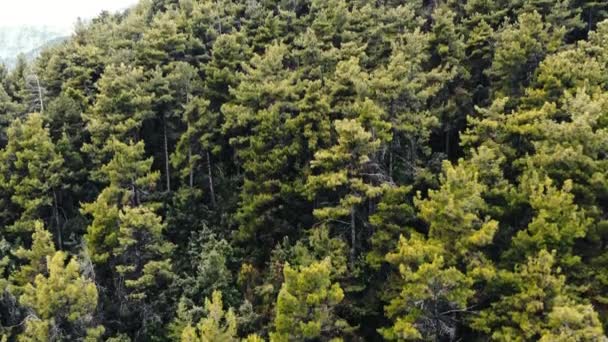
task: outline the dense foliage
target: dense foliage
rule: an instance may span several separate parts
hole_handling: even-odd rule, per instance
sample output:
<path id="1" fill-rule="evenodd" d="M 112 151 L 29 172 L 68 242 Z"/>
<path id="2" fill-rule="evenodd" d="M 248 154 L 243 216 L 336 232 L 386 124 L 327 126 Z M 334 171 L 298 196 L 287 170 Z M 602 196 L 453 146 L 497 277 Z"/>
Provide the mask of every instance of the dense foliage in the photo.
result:
<path id="1" fill-rule="evenodd" d="M 608 318 L 608 25 L 608 2 L 585 0 L 278 0 L 143 0 L 138 6 L 116 16 L 104 13 L 89 24 L 79 26 L 71 39 L 46 50 L 29 66 L 22 57 L 13 69 L 0 69 L 0 341 L 360 341 L 389 340 L 604 341 Z"/>

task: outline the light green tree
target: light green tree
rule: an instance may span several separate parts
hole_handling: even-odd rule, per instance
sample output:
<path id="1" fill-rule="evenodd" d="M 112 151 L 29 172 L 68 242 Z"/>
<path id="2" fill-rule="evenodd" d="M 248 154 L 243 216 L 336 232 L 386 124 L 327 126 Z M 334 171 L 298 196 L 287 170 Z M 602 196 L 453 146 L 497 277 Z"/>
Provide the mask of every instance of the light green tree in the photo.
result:
<path id="1" fill-rule="evenodd" d="M 497 33 L 495 53 L 491 67 L 487 71 L 492 83 L 492 95 L 494 99 L 506 96 L 513 96 L 511 100 L 515 101 L 517 96 L 521 96 L 525 87 L 529 85 L 534 71 L 547 53 L 554 52 L 559 46 L 565 30 L 546 23 L 538 12 L 525 12 L 519 15 L 517 23 L 509 25 Z"/>
<path id="2" fill-rule="evenodd" d="M 346 323 L 337 318 L 333 308 L 343 300 L 344 294 L 338 283 L 332 283 L 330 278 L 331 270 L 331 263 L 329 259 L 321 261 L 299 269 L 293 269 L 287 263 L 284 268 L 284 281 L 277 299 L 276 314 L 274 322 L 275 331 L 270 334 L 270 340 L 275 342 L 286 341 L 296 341 L 306 339 L 316 339 L 338 341 L 341 329 L 345 327 Z"/>
<path id="3" fill-rule="evenodd" d="M 142 195 L 153 189 L 159 177 L 159 173 L 150 171 L 153 160 L 144 158 L 144 142 L 126 144 L 113 139 L 109 144 L 108 148 L 115 156 L 105 165 L 101 169 L 103 176 L 110 183 L 99 195 L 96 201 L 83 205 L 82 212 L 91 215 L 93 219 L 85 236 L 91 257 L 95 262 L 104 262 L 110 255 L 112 250 L 119 244 L 117 235 L 120 227 L 119 220 L 119 214 L 121 209 L 127 206 L 135 207 L 142 204 Z"/>
<path id="4" fill-rule="evenodd" d="M 194 326 L 190 325 L 184 328 L 181 337 L 181 342 L 205 342 L 220 341 L 235 342 L 240 340 L 236 337 L 237 331 L 237 323 L 236 316 L 231 308 L 227 311 L 223 310 L 222 295 L 220 291 L 214 291 L 211 300 L 205 298 L 205 307 L 206 315 Z"/>
<path id="5" fill-rule="evenodd" d="M 159 309 L 167 305 L 163 292 L 169 287 L 174 277 L 170 256 L 175 246 L 164 237 L 165 225 L 161 217 L 155 211 L 156 205 L 145 198 L 154 188 L 159 176 L 158 172 L 151 172 L 152 158 L 144 158 L 144 142 L 126 144 L 114 139 L 109 144 L 108 149 L 113 155 L 112 159 L 101 168 L 101 174 L 109 183 L 94 202 L 83 205 L 82 212 L 93 217 L 85 236 L 89 256 L 96 266 L 112 275 L 104 280 L 114 289 L 110 299 L 115 310 L 121 315 L 130 319 L 124 322 L 133 334 L 156 335 L 158 326 L 149 322 L 158 322 L 170 313 Z"/>
<path id="6" fill-rule="evenodd" d="M 13 254 L 18 258 L 28 262 L 22 265 L 19 270 L 12 273 L 11 278 L 12 285 L 17 287 L 17 291 L 21 290 L 20 287 L 32 282 L 37 275 L 45 272 L 47 268 L 46 261 L 46 257 L 54 254 L 56 250 L 52 240 L 52 234 L 44 228 L 43 222 L 38 221 L 34 221 L 34 231 L 32 234 L 32 243 L 30 249 L 26 249 L 23 247 L 18 248 Z"/>
<path id="7" fill-rule="evenodd" d="M 382 193 L 385 187 L 382 183 L 383 175 L 373 158 L 380 147 L 381 140 L 365 129 L 360 121 L 353 119 L 345 119 L 334 122 L 337 134 L 337 144 L 327 149 L 319 150 L 311 164 L 315 174 L 308 176 L 307 187 L 311 197 L 326 201 L 319 195 L 328 189 L 338 196 L 329 198 L 331 205 L 326 206 L 315 209 L 314 216 L 323 222 L 333 224 L 343 221 L 345 217 L 350 230 L 351 263 L 354 263 L 357 255 L 357 226 L 359 206 L 364 205 L 365 201 L 379 197 Z"/>
<path id="8" fill-rule="evenodd" d="M 506 257 L 512 253 L 520 256 L 520 260 L 534 255 L 543 249 L 556 250 L 555 262 L 562 267 L 566 268 L 580 266 L 581 259 L 572 252 L 576 240 L 584 237 L 592 221 L 574 202 L 574 197 L 571 192 L 573 184 L 569 179 L 565 181 L 562 189 L 558 189 L 549 178 L 542 179 L 532 170 L 522 176 L 520 191 L 528 196 L 528 200 L 535 214 L 527 228 L 519 231 L 512 239 L 512 250 L 507 252 Z"/>
<path id="9" fill-rule="evenodd" d="M 43 219 L 49 225 L 54 225 L 57 232 L 56 236 L 58 244 L 62 245 L 61 226 L 59 222 L 59 205 L 58 194 L 63 185 L 63 160 L 43 123 L 43 118 L 40 114 L 32 113 L 23 120 L 14 121 L 8 131 L 8 144 L 0 153 L 0 198 L 6 200 L 0 212 L 2 216 L 2 223 L 15 233 L 31 232 L 34 227 L 34 220 Z"/>
<path id="10" fill-rule="evenodd" d="M 153 118 L 154 114 L 151 110 L 152 97 L 146 89 L 146 79 L 143 68 L 132 67 L 124 64 L 108 66 L 97 84 L 98 92 L 95 100 L 95 104 L 88 113 L 83 114 L 86 124 L 87 131 L 91 134 L 91 142 L 83 145 L 83 151 L 91 154 L 93 160 L 99 165 L 103 165 L 112 157 L 107 149 L 111 147 L 112 138 L 126 144 L 130 140 L 137 142 L 141 139 L 141 129 L 144 121 Z"/>
<path id="11" fill-rule="evenodd" d="M 602 328 L 593 309 L 590 305 L 578 302 L 570 297 L 565 277 L 559 273 L 559 268 L 555 268 L 555 253 L 550 253 L 542 249 L 536 256 L 529 257 L 527 262 L 514 270 L 501 272 L 497 280 L 504 292 L 500 292 L 500 298 L 488 308 L 481 311 L 480 315 L 472 319 L 472 327 L 488 334 L 492 339 L 497 341 L 560 340 L 567 338 L 572 341 L 595 340 L 604 340 Z"/>
<path id="12" fill-rule="evenodd" d="M 97 305 L 98 293 L 94 283 L 80 274 L 80 264 L 73 258 L 66 264 L 68 256 L 65 252 L 59 251 L 46 256 L 46 271 L 37 275 L 32 283 L 26 284 L 19 299 L 20 304 L 32 310 L 33 314 L 26 318 L 24 332 L 19 337 L 19 341 L 55 341 L 81 339 L 88 341 L 93 341 L 100 337 L 104 330 L 102 326 L 95 326 L 92 322 L 94 312 Z"/>
<path id="13" fill-rule="evenodd" d="M 387 316 L 393 320 L 393 325 L 379 330 L 383 337 L 389 340 L 436 340 L 444 338 L 452 338 L 457 333 L 455 324 L 460 313 L 467 311 L 467 302 L 475 293 L 472 288 L 473 280 L 468 276 L 446 262 L 449 255 L 440 241 L 425 238 L 414 232 L 409 239 L 402 236 L 395 251 L 387 255 L 387 261 L 399 269 L 399 277 L 397 281 L 398 293 L 385 308 Z"/>
<path id="14" fill-rule="evenodd" d="M 498 222 L 486 215 L 488 208 L 483 196 L 487 190 L 487 186 L 479 180 L 480 169 L 472 163 L 467 163 L 462 158 L 457 166 L 445 161 L 443 167 L 443 173 L 440 177 L 441 187 L 437 190 L 429 190 L 427 198 L 423 199 L 419 197 L 415 202 L 421 218 L 429 224 L 429 238 L 441 241 L 448 253 L 445 257 L 449 264 L 458 264 L 462 262 L 475 264 L 484 256 L 478 253 L 479 249 L 492 243 L 494 235 L 498 229 Z"/>

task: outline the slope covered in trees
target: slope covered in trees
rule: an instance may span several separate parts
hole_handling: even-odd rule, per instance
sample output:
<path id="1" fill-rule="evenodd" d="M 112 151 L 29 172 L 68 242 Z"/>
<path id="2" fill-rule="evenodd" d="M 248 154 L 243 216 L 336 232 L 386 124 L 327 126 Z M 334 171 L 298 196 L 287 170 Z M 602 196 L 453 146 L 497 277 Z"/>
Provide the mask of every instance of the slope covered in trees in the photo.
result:
<path id="1" fill-rule="evenodd" d="M 123 14 L 103 14 L 62 44 L 45 50 L 34 63 L 19 62 L 13 70 L 0 70 L 0 341 L 372 341 L 387 340 L 604 341 L 608 322 L 608 25 L 608 3 L 588 0 L 466 0 L 352 0 L 146 0 Z"/>

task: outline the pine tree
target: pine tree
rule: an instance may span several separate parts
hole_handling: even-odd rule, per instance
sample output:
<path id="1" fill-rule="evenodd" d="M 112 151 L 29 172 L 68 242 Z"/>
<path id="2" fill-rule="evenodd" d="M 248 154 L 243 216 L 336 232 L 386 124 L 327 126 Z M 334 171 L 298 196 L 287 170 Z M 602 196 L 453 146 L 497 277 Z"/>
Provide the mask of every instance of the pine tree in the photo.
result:
<path id="1" fill-rule="evenodd" d="M 586 25 L 586 29 L 588 32 L 596 28 L 596 26 L 608 17 L 608 5 L 602 1 L 592 0 L 572 0 L 571 6 L 574 8 L 579 8 L 582 10 L 581 14 L 581 18 L 585 21 Z"/>
<path id="2" fill-rule="evenodd" d="M 483 197 L 487 189 L 486 185 L 479 181 L 479 170 L 475 164 L 467 163 L 461 159 L 459 165 L 455 166 L 446 161 L 443 167 L 444 175 L 440 177 L 441 187 L 437 190 L 429 190 L 427 198 L 423 200 L 419 198 L 415 201 L 420 217 L 429 224 L 428 237 L 443 242 L 447 252 L 446 261 L 451 264 L 457 264 L 464 261 L 476 263 L 483 260 L 483 256 L 479 254 L 478 249 L 491 244 L 498 227 L 498 222 L 483 214 L 489 209 Z"/>
<path id="3" fill-rule="evenodd" d="M 172 156 L 172 162 L 174 166 L 181 168 L 181 176 L 189 187 L 193 188 L 207 177 L 206 187 L 208 191 L 212 206 L 214 206 L 216 198 L 213 176 L 212 156 L 220 152 L 222 147 L 220 143 L 217 142 L 220 130 L 219 123 L 219 115 L 209 110 L 209 106 L 210 102 L 198 96 L 189 100 L 184 109 L 183 121 L 186 123 L 186 130 L 180 137 L 175 152 Z"/>
<path id="4" fill-rule="evenodd" d="M 527 263 L 513 272 L 505 271 L 501 273 L 498 282 L 503 290 L 498 300 L 492 304 L 491 308 L 483 310 L 479 316 L 473 319 L 473 328 L 480 330 L 490 335 L 493 340 L 502 341 L 523 341 L 533 339 L 540 339 L 545 340 L 553 338 L 557 339 L 569 336 L 576 340 L 584 340 L 585 335 L 593 339 L 602 334 L 598 321 L 594 319 L 595 315 L 591 306 L 576 303 L 574 299 L 569 298 L 564 276 L 559 273 L 559 269 L 555 270 L 555 255 L 542 249 L 536 256 L 528 258 Z M 578 313 L 580 318 L 566 315 L 576 308 L 581 309 Z M 582 325 L 576 321 L 582 318 L 590 325 Z"/>
<path id="5" fill-rule="evenodd" d="M 608 21 L 608 5 L 598 0 L 276 0 L 146 0 L 121 13 L 104 12 L 87 23 L 79 22 L 72 37 L 43 50 L 33 62 L 21 55 L 11 70 L 0 66 L 0 341 L 106 340 L 110 342 L 184 340 L 198 341 L 403 340 L 605 341 L 608 295 L 608 176 Z"/>
<path id="6" fill-rule="evenodd" d="M 67 256 L 65 252 L 59 251 L 46 256 L 46 267 L 49 274 L 38 273 L 32 283 L 26 284 L 18 301 L 24 306 L 31 309 L 35 314 L 26 319 L 24 332 L 19 337 L 19 341 L 54 341 L 79 339 L 79 338 L 92 340 L 96 337 L 100 337 L 104 330 L 102 326 L 95 326 L 92 322 L 92 315 L 97 305 L 98 293 L 94 283 L 80 274 L 80 265 L 75 259 L 71 259 L 66 265 Z"/>
<path id="7" fill-rule="evenodd" d="M 205 227 L 200 231 L 191 234 L 186 253 L 189 259 L 189 263 L 184 267 L 181 277 L 177 280 L 175 285 L 180 288 L 183 296 L 194 303 L 201 302 L 207 297 L 211 297 L 213 291 L 221 291 L 224 299 L 227 304 L 236 304 L 238 296 L 234 287 L 234 281 L 232 273 L 228 266 L 235 260 L 235 252 L 233 248 L 227 240 L 218 238 L 209 228 Z"/>
<path id="8" fill-rule="evenodd" d="M 555 27 L 563 27 L 566 33 L 570 33 L 575 30 L 583 28 L 584 24 L 580 17 L 582 10 L 581 8 L 572 6 L 572 0 L 547 1 L 545 0 L 526 0 L 518 11 L 518 13 L 529 13 L 535 11 L 539 13 L 544 19 L 548 23 Z"/>
<path id="9" fill-rule="evenodd" d="M 290 126 L 292 107 L 290 100 L 296 100 L 297 88 L 293 85 L 295 73 L 286 67 L 287 46 L 277 44 L 270 46 L 263 55 L 255 55 L 249 63 L 243 65 L 244 73 L 240 85 L 233 91 L 235 101 L 222 106 L 224 117 L 223 131 L 235 151 L 238 162 L 244 172 L 239 208 L 236 218 L 240 226 L 238 238 L 245 241 L 263 237 L 272 246 L 277 236 L 284 235 L 291 227 L 289 213 L 278 209 L 288 200 L 293 201 L 289 206 L 298 207 L 300 200 L 294 179 L 297 174 L 297 162 L 301 147 Z"/>
<path id="10" fill-rule="evenodd" d="M 12 233 L 20 233 L 29 232 L 33 229 L 35 220 L 42 219 L 46 221 L 48 225 L 53 225 L 57 231 L 57 241 L 60 247 L 62 243 L 58 195 L 63 185 L 63 159 L 50 137 L 48 129 L 44 127 L 42 115 L 34 113 L 29 115 L 25 121 L 17 120 L 13 122 L 8 132 L 8 144 L 0 153 L 0 158 L 2 162 L 0 166 L 0 196 L 6 199 L 5 205 L 3 209 L 2 222 Z"/>
<path id="11" fill-rule="evenodd" d="M 430 63 L 430 34 L 415 30 L 398 37 L 393 44 L 391 55 L 386 66 L 379 66 L 371 76 L 370 85 L 376 91 L 373 97 L 382 106 L 386 114 L 386 119 L 392 124 L 393 136 L 387 158 L 389 176 L 394 180 L 402 184 L 409 184 L 422 178 L 432 152 L 428 145 L 431 134 L 439 124 L 439 120 L 427 109 L 427 104 L 439 91 L 445 75 L 441 70 L 428 71 L 425 66 Z"/>
<path id="12" fill-rule="evenodd" d="M 113 249 L 113 263 L 117 277 L 120 281 L 117 290 L 117 294 L 121 300 L 132 305 L 142 303 L 145 307 L 148 303 L 157 301 L 162 302 L 159 291 L 166 287 L 174 276 L 171 263 L 170 256 L 174 246 L 165 240 L 163 234 L 164 227 L 161 217 L 148 208 L 140 206 L 141 207 L 126 207 L 119 214 L 119 230 L 117 236 L 118 246 Z M 142 319 L 154 321 L 156 319 L 146 316 Z M 128 311 L 138 308 L 130 307 Z"/>
<path id="13" fill-rule="evenodd" d="M 433 12 L 430 42 L 431 57 L 430 62 L 437 70 L 443 74 L 442 86 L 436 95 L 432 98 L 431 111 L 440 119 L 442 132 L 444 136 L 444 153 L 449 157 L 454 154 L 454 142 L 456 136 L 455 132 L 460 131 L 466 124 L 465 114 L 472 109 L 470 96 L 470 92 L 466 89 L 465 84 L 471 76 L 465 64 L 465 43 L 463 35 L 458 32 L 458 27 L 455 21 L 456 14 L 445 6 L 440 6 Z"/>
<path id="14" fill-rule="evenodd" d="M 333 308 L 343 300 L 344 294 L 339 284 L 330 282 L 331 262 L 328 258 L 324 260 L 299 269 L 293 269 L 287 264 L 284 269 L 284 282 L 278 295 L 275 321 L 274 319 L 275 332 L 271 333 L 270 341 L 289 341 L 306 339 L 339 340 L 341 328 L 345 328 L 345 323 L 336 317 Z"/>
<path id="15" fill-rule="evenodd" d="M 468 82 L 468 88 L 472 89 L 471 93 L 473 103 L 480 105 L 486 105 L 490 94 L 489 84 L 489 80 L 485 72 L 491 66 L 494 53 L 494 40 L 495 34 L 492 28 L 485 20 L 481 19 L 471 30 L 466 41 L 466 56 L 471 76 Z"/>
<path id="16" fill-rule="evenodd" d="M 467 25 L 475 25 L 482 21 L 486 22 L 493 29 L 497 29 L 503 22 L 507 18 L 513 14 L 513 6 L 521 3 L 521 1 L 497 0 L 493 1 L 479 0 L 473 0 L 465 2 L 464 11 L 466 14 L 464 19 Z"/>
<path id="17" fill-rule="evenodd" d="M 374 137 L 370 132 L 365 130 L 360 121 L 352 120 L 338 120 L 334 123 L 338 138 L 337 144 L 328 149 L 318 151 L 311 163 L 312 168 L 319 170 L 317 174 L 308 177 L 307 186 L 312 196 L 323 202 L 327 200 L 338 202 L 336 204 L 315 209 L 314 215 L 323 222 L 331 224 L 342 221 L 346 217 L 350 227 L 351 263 L 354 263 L 357 256 L 357 237 L 360 233 L 357 229 L 358 212 L 364 203 L 381 195 L 384 187 L 381 186 L 382 174 L 373 159 L 380 146 L 381 140 Z M 338 194 L 337 198 L 323 198 L 323 193 L 328 190 Z M 372 114 L 365 111 L 361 114 Z"/>
<path id="18" fill-rule="evenodd" d="M 544 21 L 538 12 L 526 13 L 519 15 L 517 23 L 509 25 L 497 33 L 497 44 L 492 65 L 487 72 L 492 81 L 492 95 L 494 99 L 505 96 L 516 97 L 521 96 L 523 90 L 530 82 L 535 70 L 546 54 L 555 51 L 559 45 L 564 33 L 563 29 L 553 27 Z"/>
<path id="19" fill-rule="evenodd" d="M 113 139 L 108 147 L 114 155 L 111 161 L 100 169 L 110 184 L 99 195 L 95 202 L 83 205 L 82 212 L 92 216 L 93 220 L 85 236 L 91 257 L 95 262 L 105 262 L 111 254 L 113 249 L 118 246 L 119 217 L 121 209 L 129 206 L 136 207 L 142 203 L 142 195 L 153 188 L 160 175 L 156 172 L 150 172 L 152 159 L 144 159 L 144 143 L 140 142 L 136 144 L 125 144 Z"/>
<path id="20" fill-rule="evenodd" d="M 167 305 L 168 298 L 164 296 L 174 277 L 170 256 L 174 248 L 173 244 L 167 241 L 164 236 L 165 227 L 160 216 L 154 212 L 154 203 L 146 203 L 145 197 L 154 186 L 159 177 L 158 172 L 151 172 L 152 158 L 144 159 L 144 142 L 126 144 L 114 139 L 107 148 L 113 155 L 113 159 L 101 168 L 101 172 L 109 184 L 101 193 L 95 202 L 83 205 L 82 213 L 91 215 L 93 219 L 85 236 L 90 257 L 100 269 L 110 274 L 107 286 L 112 286 L 114 291 L 110 298 L 111 306 L 122 317 L 130 317 L 121 328 L 135 335 L 152 336 L 159 334 L 160 323 L 168 313 L 159 309 Z"/>
<path id="21" fill-rule="evenodd" d="M 212 110 L 216 111 L 224 104 L 230 101 L 233 97 L 229 89 L 237 88 L 240 81 L 238 72 L 242 71 L 241 63 L 248 61 L 251 56 L 251 52 L 247 44 L 246 37 L 240 32 L 219 35 L 213 43 L 210 61 L 203 66 L 202 70 L 205 74 L 204 87 L 205 98 L 209 100 L 211 105 Z"/>
<path id="22" fill-rule="evenodd" d="M 190 188 L 194 185 L 194 173 L 196 169 L 196 162 L 200 157 L 194 148 L 198 143 L 198 132 L 205 128 L 198 126 L 200 113 L 206 106 L 204 100 L 194 96 L 196 90 L 199 86 L 196 80 L 197 71 L 196 68 L 186 63 L 175 63 L 171 74 L 172 82 L 177 91 L 177 96 L 180 107 L 181 120 L 186 126 L 185 132 L 180 136 L 175 150 L 171 157 L 171 162 L 174 168 L 180 169 L 180 176 L 184 178 L 188 175 Z"/>
<path id="23" fill-rule="evenodd" d="M 572 181 L 566 180 L 561 190 L 556 188 L 550 178 L 542 179 L 533 171 L 523 175 L 519 190 L 529 198 L 529 203 L 535 214 L 525 230 L 520 230 L 513 238 L 512 242 L 513 248 L 512 253 L 528 257 L 534 255 L 542 249 L 548 249 L 556 251 L 555 262 L 566 269 L 575 266 L 581 262 L 580 257 L 573 255 L 573 247 L 577 239 L 583 238 L 586 234 L 591 221 L 578 206 L 574 204 L 574 197 L 571 193 Z"/>
<path id="24" fill-rule="evenodd" d="M 566 298 L 559 298 L 551 311 L 548 315 L 548 324 L 539 341 L 543 342 L 554 341 L 558 342 L 573 341 L 587 341 L 596 340 L 600 341 L 606 339 L 597 313 L 591 305 L 579 304 Z"/>
<path id="25" fill-rule="evenodd" d="M 190 342 L 223 341 L 234 342 L 238 341 L 236 336 L 237 330 L 237 323 L 235 315 L 231 307 L 228 311 L 224 311 L 222 300 L 222 293 L 218 291 L 214 291 L 211 300 L 205 298 L 205 306 L 206 316 L 199 321 L 195 326 L 187 326 L 183 331 L 181 337 L 181 342 Z"/>
<path id="26" fill-rule="evenodd" d="M 97 82 L 98 93 L 95 100 L 95 104 L 90 113 L 84 115 L 87 126 L 87 130 L 91 135 L 91 142 L 83 145 L 83 151 L 90 153 L 93 160 L 99 165 L 103 165 L 109 158 L 107 149 L 113 139 L 125 143 L 130 140 L 139 141 L 141 137 L 141 129 L 144 121 L 152 118 L 151 103 L 152 97 L 146 90 L 146 82 L 143 69 L 120 64 L 121 65 L 111 65 L 106 68 L 101 79 Z"/>
<path id="27" fill-rule="evenodd" d="M 178 11 L 172 9 L 164 12 L 161 12 L 152 19 L 150 26 L 145 32 L 142 38 L 138 43 L 138 58 L 147 68 L 151 69 L 157 66 L 163 66 L 167 64 L 171 61 L 181 60 L 185 54 L 187 39 L 186 35 L 180 26 L 181 22 Z"/>
<path id="28" fill-rule="evenodd" d="M 78 41 L 66 47 L 66 50 L 58 59 L 66 64 L 62 68 L 59 78 L 62 84 L 62 89 L 65 93 L 70 94 L 79 99 L 82 104 L 89 105 L 93 103 L 98 92 L 96 85 L 97 81 L 102 74 L 107 62 L 106 50 L 101 46 L 85 43 L 92 37 L 79 37 Z M 43 73 L 42 78 L 46 84 L 53 83 L 52 79 L 56 77 L 51 73 L 50 75 Z M 50 66 L 45 69 L 53 69 L 50 60 Z M 83 33 L 81 31 L 77 36 Z"/>
<path id="29" fill-rule="evenodd" d="M 370 240 L 371 246 L 369 253 L 366 256 L 366 260 L 372 268 L 379 269 L 385 262 L 385 256 L 396 248 L 400 235 L 404 235 L 411 230 L 411 225 L 415 219 L 415 209 L 413 204 L 409 198 L 411 187 L 401 186 L 388 188 L 384 193 L 376 207 L 376 212 L 369 219 L 374 231 Z"/>
<path id="30" fill-rule="evenodd" d="M 452 338 L 456 335 L 456 324 L 460 313 L 467 311 L 468 300 L 475 294 L 472 288 L 473 280 L 453 266 L 449 266 L 446 261 L 448 255 L 442 243 L 436 240 L 426 239 L 418 234 L 413 233 L 410 238 L 401 237 L 396 251 L 387 255 L 387 261 L 399 268 L 398 293 L 385 308 L 387 316 L 393 320 L 394 324 L 390 327 L 384 328 L 379 331 L 386 340 L 412 340 Z"/>
<path id="31" fill-rule="evenodd" d="M 28 263 L 21 266 L 19 270 L 14 272 L 11 277 L 11 281 L 12 285 L 17 287 L 17 292 L 23 286 L 34 281 L 35 275 L 42 274 L 47 270 L 46 257 L 54 255 L 56 250 L 52 240 L 52 234 L 44 228 L 43 224 L 39 221 L 34 221 L 34 231 L 32 234 L 32 244 L 30 249 L 26 249 L 22 246 L 13 253 L 18 259 L 27 260 Z"/>
<path id="32" fill-rule="evenodd" d="M 6 146 L 8 139 L 8 128 L 15 118 L 19 116 L 19 115 L 22 110 L 18 103 L 14 102 L 13 98 L 11 98 L 4 87 L 6 85 L 1 84 L 4 76 L 0 74 L 0 146 Z"/>

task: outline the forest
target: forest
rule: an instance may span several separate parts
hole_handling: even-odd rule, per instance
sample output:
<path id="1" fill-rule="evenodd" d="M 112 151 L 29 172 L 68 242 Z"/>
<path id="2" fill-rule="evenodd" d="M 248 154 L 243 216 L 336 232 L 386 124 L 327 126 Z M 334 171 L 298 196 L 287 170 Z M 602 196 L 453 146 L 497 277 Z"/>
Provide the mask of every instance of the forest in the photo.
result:
<path id="1" fill-rule="evenodd" d="M 103 13 L 88 23 L 80 22 L 71 38 L 46 49 L 33 62 L 20 55 L 14 68 L 0 66 L 0 342 L 17 341 L 206 341 L 280 342 L 295 341 L 607 341 L 608 318 L 608 2 L 601 0 L 145 0 L 119 14 Z"/>

